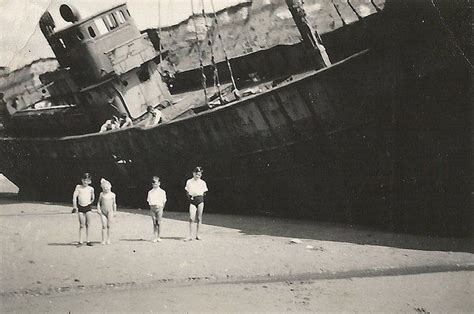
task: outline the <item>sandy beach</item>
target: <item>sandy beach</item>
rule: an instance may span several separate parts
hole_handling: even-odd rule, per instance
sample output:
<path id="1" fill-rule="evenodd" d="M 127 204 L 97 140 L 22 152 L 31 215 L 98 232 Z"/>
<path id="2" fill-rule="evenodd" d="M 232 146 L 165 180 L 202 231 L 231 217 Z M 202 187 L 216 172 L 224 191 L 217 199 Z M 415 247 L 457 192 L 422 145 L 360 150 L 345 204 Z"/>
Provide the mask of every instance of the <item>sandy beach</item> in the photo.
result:
<path id="1" fill-rule="evenodd" d="M 112 245 L 101 245 L 101 226 L 99 216 L 95 214 L 89 231 L 93 247 L 77 245 L 78 220 L 76 214 L 71 214 L 71 205 L 25 202 L 10 198 L 0 199 L 1 251 L 2 265 L 0 269 L 2 312 L 68 311 L 81 312 L 93 310 L 102 311 L 253 311 L 384 310 L 375 303 L 357 303 L 357 294 L 365 295 L 384 292 L 390 297 L 395 290 L 403 300 L 386 309 L 390 311 L 404 311 L 418 307 L 402 298 L 415 296 L 407 288 L 416 289 L 417 283 L 424 288 L 417 293 L 435 296 L 436 302 L 429 302 L 431 311 L 461 310 L 468 311 L 473 310 L 472 289 L 474 262 L 472 239 L 449 239 L 387 233 L 360 227 L 297 220 L 211 214 L 205 213 L 201 241 L 183 242 L 187 232 L 187 214 L 165 211 L 161 243 L 152 243 L 152 223 L 147 210 L 120 208 L 111 232 Z M 162 296 L 159 309 L 140 299 L 150 300 L 147 295 Z M 347 290 L 352 292 L 346 295 L 348 303 L 338 305 L 337 296 Z M 86 298 L 88 306 L 80 306 Z M 419 282 L 422 277 L 428 282 Z"/>

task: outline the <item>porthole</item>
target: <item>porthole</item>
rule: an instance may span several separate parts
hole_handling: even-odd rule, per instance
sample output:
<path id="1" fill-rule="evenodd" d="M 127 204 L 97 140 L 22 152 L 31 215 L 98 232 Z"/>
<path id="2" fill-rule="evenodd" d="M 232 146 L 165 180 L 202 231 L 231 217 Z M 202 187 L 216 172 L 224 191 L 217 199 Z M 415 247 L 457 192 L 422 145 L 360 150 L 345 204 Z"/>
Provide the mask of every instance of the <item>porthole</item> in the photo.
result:
<path id="1" fill-rule="evenodd" d="M 79 40 L 82 41 L 84 38 L 84 36 L 79 30 L 76 35 Z"/>
<path id="2" fill-rule="evenodd" d="M 96 37 L 96 35 L 94 30 L 90 25 L 88 28 L 89 33 L 92 38 Z"/>

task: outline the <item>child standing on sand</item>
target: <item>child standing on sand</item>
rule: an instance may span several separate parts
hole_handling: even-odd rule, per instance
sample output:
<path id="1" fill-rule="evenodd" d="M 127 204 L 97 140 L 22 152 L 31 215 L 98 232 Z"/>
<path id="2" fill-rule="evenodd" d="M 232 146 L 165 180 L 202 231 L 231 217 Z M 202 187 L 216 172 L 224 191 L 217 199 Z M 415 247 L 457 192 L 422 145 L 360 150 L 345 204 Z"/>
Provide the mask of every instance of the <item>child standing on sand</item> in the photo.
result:
<path id="1" fill-rule="evenodd" d="M 76 185 L 73 195 L 73 213 L 78 212 L 79 224 L 79 244 L 83 244 L 82 237 L 82 230 L 85 224 L 86 230 L 86 241 L 88 246 L 93 245 L 89 242 L 88 233 L 88 229 L 92 214 L 91 212 L 92 208 L 92 203 L 94 202 L 95 196 L 93 187 L 90 186 L 91 182 L 91 177 L 89 173 L 84 173 L 81 179 L 81 185 Z"/>
<path id="2" fill-rule="evenodd" d="M 167 200 L 166 196 L 166 192 L 160 188 L 160 178 L 157 176 L 153 176 L 152 181 L 152 189 L 148 193 L 147 201 L 150 207 L 150 213 L 153 221 L 154 233 L 154 239 L 151 241 L 155 243 L 157 242 L 161 242 L 160 234 L 162 217 L 164 208 Z"/>
<path id="3" fill-rule="evenodd" d="M 110 230 L 112 219 L 115 214 L 117 210 L 116 201 L 116 195 L 111 191 L 111 187 L 112 187 L 110 182 L 102 178 L 100 182 L 103 191 L 100 193 L 97 205 L 97 210 L 100 215 L 102 224 L 102 244 L 110 244 Z M 105 240 L 105 230 L 107 227 L 107 240 Z"/>
<path id="4" fill-rule="evenodd" d="M 186 184 L 185 189 L 190 203 L 189 208 L 189 212 L 190 216 L 189 221 L 189 236 L 186 241 L 192 240 L 192 223 L 196 221 L 196 240 L 202 240 L 199 236 L 199 231 L 202 221 L 202 217 L 204 206 L 204 196 L 208 190 L 207 185 L 205 181 L 201 179 L 204 170 L 200 167 L 196 167 L 193 171 L 193 178 L 189 179 Z"/>

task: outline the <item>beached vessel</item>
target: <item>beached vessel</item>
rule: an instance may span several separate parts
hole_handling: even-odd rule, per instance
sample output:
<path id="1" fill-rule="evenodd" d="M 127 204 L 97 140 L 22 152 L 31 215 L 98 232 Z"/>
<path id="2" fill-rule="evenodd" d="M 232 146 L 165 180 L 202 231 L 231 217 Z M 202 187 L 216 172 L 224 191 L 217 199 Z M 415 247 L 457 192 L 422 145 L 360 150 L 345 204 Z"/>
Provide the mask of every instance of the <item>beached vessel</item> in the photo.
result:
<path id="1" fill-rule="evenodd" d="M 450 15 L 462 16 L 463 4 L 432 1 L 387 1 L 384 10 L 334 32 L 355 40 L 351 48 L 360 50 L 330 65 L 319 37 L 306 23 L 300 1 L 287 1 L 303 38 L 303 48 L 311 61 L 306 72 L 242 89 L 226 102 L 194 104 L 174 102 L 158 70 L 162 48 L 155 33 L 139 33 L 124 3 L 83 20 L 72 7 L 63 6 L 61 14 L 71 25 L 65 29 L 54 32 L 54 22 L 48 14 L 43 15 L 40 25 L 62 68 L 44 79 L 53 106 L 20 109 L 11 116 L 0 145 L 1 171 L 17 185 L 23 195 L 45 200 L 67 200 L 81 173 L 88 171 L 96 178 L 105 177 L 112 182 L 122 204 L 143 204 L 151 175 L 159 175 L 169 196 L 169 209 L 186 210 L 183 188 L 193 166 L 203 166 L 210 190 L 205 207 L 214 212 L 264 214 L 369 224 L 411 231 L 441 233 L 464 233 L 469 231 L 470 214 L 470 76 L 472 67 L 458 35 L 464 32 L 463 24 L 453 31 L 450 27 Z M 124 112 L 136 121 L 134 127 L 97 133 L 101 123 L 112 115 Z M 167 121 L 155 126 L 146 126 L 146 109 L 148 104 L 159 105 Z"/>

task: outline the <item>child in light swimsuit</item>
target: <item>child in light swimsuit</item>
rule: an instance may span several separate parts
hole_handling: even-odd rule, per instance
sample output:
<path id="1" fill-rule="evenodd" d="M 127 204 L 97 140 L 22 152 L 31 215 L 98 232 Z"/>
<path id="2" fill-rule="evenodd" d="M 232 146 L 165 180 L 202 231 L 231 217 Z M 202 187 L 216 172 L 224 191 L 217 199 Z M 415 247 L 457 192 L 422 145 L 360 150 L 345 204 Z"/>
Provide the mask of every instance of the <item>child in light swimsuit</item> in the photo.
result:
<path id="1" fill-rule="evenodd" d="M 167 201 L 166 194 L 164 190 L 160 188 L 160 178 L 155 175 L 152 179 L 152 189 L 148 193 L 147 197 L 147 201 L 150 207 L 150 214 L 152 218 L 153 222 L 154 238 L 151 242 L 161 242 L 160 234 L 163 211 Z"/>
<path id="2" fill-rule="evenodd" d="M 110 244 L 110 230 L 113 218 L 117 210 L 116 201 L 116 195 L 111 191 L 111 187 L 112 187 L 110 182 L 102 178 L 100 182 L 101 182 L 101 187 L 103 191 L 100 193 L 97 205 L 97 210 L 100 215 L 102 224 L 102 244 Z M 107 240 L 105 240 L 105 230 L 107 227 Z"/>
<path id="3" fill-rule="evenodd" d="M 92 215 L 91 211 L 92 209 L 92 204 L 95 198 L 94 188 L 90 186 L 91 182 L 91 177 L 89 173 L 84 173 L 81 179 L 81 185 L 76 185 L 73 195 L 73 213 L 78 212 L 79 224 L 79 244 L 83 244 L 82 237 L 82 231 L 85 225 L 86 231 L 86 241 L 88 246 L 92 245 L 89 241 L 88 235 L 88 231 L 89 223 L 91 219 Z"/>

